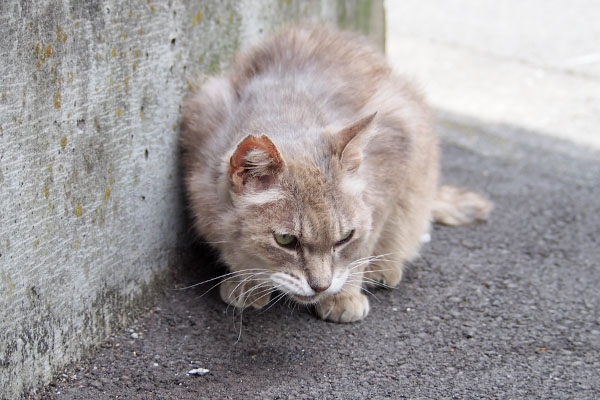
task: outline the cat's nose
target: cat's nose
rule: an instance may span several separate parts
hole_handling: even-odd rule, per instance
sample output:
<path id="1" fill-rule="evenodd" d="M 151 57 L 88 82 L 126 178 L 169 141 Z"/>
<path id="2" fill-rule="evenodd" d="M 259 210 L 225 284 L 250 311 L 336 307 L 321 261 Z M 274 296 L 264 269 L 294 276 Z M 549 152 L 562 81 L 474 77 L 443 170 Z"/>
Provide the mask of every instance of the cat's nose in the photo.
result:
<path id="1" fill-rule="evenodd" d="M 331 282 L 312 282 L 314 283 L 309 283 L 309 285 L 316 293 L 320 293 L 325 291 L 331 286 Z"/>

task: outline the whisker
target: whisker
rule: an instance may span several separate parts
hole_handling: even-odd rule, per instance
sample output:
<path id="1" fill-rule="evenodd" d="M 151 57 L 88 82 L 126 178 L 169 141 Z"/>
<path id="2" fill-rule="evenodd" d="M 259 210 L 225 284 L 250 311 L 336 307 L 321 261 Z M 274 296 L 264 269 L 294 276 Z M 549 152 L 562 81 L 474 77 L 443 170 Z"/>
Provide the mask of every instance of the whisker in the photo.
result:
<path id="1" fill-rule="evenodd" d="M 368 283 L 378 287 L 382 287 L 388 289 L 395 289 L 395 287 L 388 285 L 382 282 L 377 281 L 369 278 L 363 278 L 363 282 L 368 282 Z"/>
<path id="2" fill-rule="evenodd" d="M 255 286 L 254 286 L 245 292 L 241 293 L 244 294 L 248 294 L 245 298 L 241 308 L 240 311 L 240 329 L 237 340 L 236 340 L 235 344 L 236 344 L 240 341 L 242 333 L 243 327 L 243 314 L 244 310 L 246 307 L 246 303 L 248 299 L 250 294 L 255 290 L 257 290 L 258 287 L 267 283 L 267 281 L 265 281 L 260 284 Z M 234 329 L 235 327 L 235 309 L 234 307 L 233 319 L 234 325 Z M 236 299 L 236 302 L 238 298 L 239 300 L 239 295 Z M 239 285 L 235 287 L 237 288 Z"/>
<path id="3" fill-rule="evenodd" d="M 289 304 L 291 304 L 291 310 L 289 315 L 288 316 L 289 319 L 292 315 L 294 311 L 298 305 L 298 303 L 294 301 L 290 301 Z"/>
<path id="4" fill-rule="evenodd" d="M 244 308 L 242 308 L 240 314 L 240 328 L 238 336 L 236 341 L 234 344 L 240 343 L 239 342 L 241 338 L 243 327 L 243 314 Z M 235 327 L 235 318 L 234 319 L 234 329 Z M 235 312 L 234 311 L 234 315 L 235 317 Z"/>
<path id="5" fill-rule="evenodd" d="M 393 254 L 394 253 L 383 253 L 385 254 L 375 255 L 367 256 L 356 260 L 353 262 L 358 262 L 369 259 L 383 257 Z"/>
<path id="6" fill-rule="evenodd" d="M 203 284 L 222 278 L 227 276 L 245 273 L 247 271 L 269 271 L 266 269 L 260 269 L 257 268 L 253 269 L 247 269 L 240 271 L 235 271 L 224 274 L 192 285 L 181 288 L 171 288 L 167 290 L 170 290 L 177 291 L 190 289 Z"/>
<path id="7" fill-rule="evenodd" d="M 265 273 L 260 272 L 259 273 L 249 274 L 251 275 L 247 276 L 238 283 L 231 291 L 231 293 L 234 293 L 240 286 L 253 279 L 254 279 L 254 277 L 264 274 Z"/>
<path id="8" fill-rule="evenodd" d="M 271 305 L 270 305 L 264 310 L 260 313 L 262 314 L 269 310 L 271 308 L 282 298 L 287 294 L 283 292 L 282 293 L 278 295 L 273 299 L 270 301 Z M 269 304 L 268 302 L 267 304 Z"/>
<path id="9" fill-rule="evenodd" d="M 266 280 L 262 282 L 254 286 L 253 286 L 239 294 L 234 300 L 236 303 L 245 296 L 246 298 L 244 301 L 242 308 L 245 308 L 245 303 L 248 297 L 255 291 L 266 285 L 270 282 Z"/>
<path id="10" fill-rule="evenodd" d="M 201 298 L 218 286 L 222 283 L 235 278 L 239 276 L 236 275 L 235 276 L 231 276 L 217 283 L 212 286 L 201 295 L 196 298 Z M 244 275 L 243 273 L 242 275 Z"/>
<path id="11" fill-rule="evenodd" d="M 278 285 L 274 287 L 270 287 L 264 290 L 262 290 L 264 291 L 258 294 L 263 294 L 256 300 L 258 300 L 277 291 L 283 285 Z"/>
<path id="12" fill-rule="evenodd" d="M 357 276 L 360 276 L 360 281 L 364 283 L 367 283 L 386 288 L 393 289 L 396 287 L 388 285 L 387 284 L 387 283 L 370 278 L 366 276 L 362 273 L 356 273 Z M 352 274 L 348 276 L 351 277 L 356 274 Z"/>
<path id="13" fill-rule="evenodd" d="M 276 291 L 280 286 L 281 285 L 279 285 L 275 287 L 269 286 L 265 287 L 263 286 L 268 285 L 272 282 L 268 281 L 267 281 L 255 286 L 245 293 L 249 294 L 248 295 L 246 299 L 256 290 L 260 291 L 255 295 L 260 296 L 253 301 L 255 302 L 272 293 Z M 245 309 L 245 304 L 246 300 L 245 299 L 243 306 Z"/>
<path id="14" fill-rule="evenodd" d="M 386 257 L 395 253 L 384 253 L 377 255 L 373 255 L 354 260 L 358 262 L 371 259 L 378 259 Z"/>
<path id="15" fill-rule="evenodd" d="M 356 267 L 363 265 L 371 264 L 377 262 L 394 262 L 394 260 L 392 260 L 385 258 L 382 257 L 378 258 L 374 257 L 368 259 L 350 263 L 351 266 Z"/>
<path id="16" fill-rule="evenodd" d="M 378 272 L 391 271 L 395 269 L 375 269 L 377 270 L 359 271 L 350 273 L 349 276 L 353 276 L 356 275 L 358 276 L 376 272 Z"/>
<path id="17" fill-rule="evenodd" d="M 246 282 L 263 273 L 254 273 L 256 274 L 251 274 L 239 282 L 230 292 L 228 299 L 233 300 L 231 301 L 236 302 L 239 298 L 239 296 L 236 296 L 236 298 L 231 299 L 231 295 L 242 285 Z M 226 310 L 228 310 L 231 305 L 232 304 L 228 304 L 228 306 Z"/>
<path id="18" fill-rule="evenodd" d="M 356 260 L 348 264 L 349 269 L 351 270 L 359 268 L 364 265 L 368 265 L 377 262 L 394 262 L 394 260 L 390 260 L 386 258 L 383 258 L 388 254 L 383 254 L 381 255 L 368 257 Z"/>

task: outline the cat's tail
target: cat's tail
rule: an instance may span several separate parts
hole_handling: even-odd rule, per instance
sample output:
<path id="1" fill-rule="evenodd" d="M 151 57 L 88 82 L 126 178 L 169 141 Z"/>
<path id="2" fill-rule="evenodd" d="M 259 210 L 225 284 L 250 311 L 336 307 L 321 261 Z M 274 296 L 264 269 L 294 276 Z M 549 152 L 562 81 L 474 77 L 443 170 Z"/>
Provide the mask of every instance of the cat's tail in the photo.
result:
<path id="1" fill-rule="evenodd" d="M 480 194 L 455 187 L 446 185 L 441 185 L 438 189 L 437 195 L 433 203 L 432 215 L 434 222 L 446 225 L 454 226 L 470 224 L 481 220 L 485 220 L 493 207 L 493 203 L 484 196 Z"/>

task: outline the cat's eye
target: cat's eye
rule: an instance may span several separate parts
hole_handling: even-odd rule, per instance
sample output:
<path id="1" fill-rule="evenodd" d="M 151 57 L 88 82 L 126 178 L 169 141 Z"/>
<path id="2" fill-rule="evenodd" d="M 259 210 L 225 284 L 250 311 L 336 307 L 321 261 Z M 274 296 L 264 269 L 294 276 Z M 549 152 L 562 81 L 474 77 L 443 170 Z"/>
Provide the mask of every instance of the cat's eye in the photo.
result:
<path id="1" fill-rule="evenodd" d="M 289 247 L 287 248 L 294 247 L 297 243 L 297 237 L 293 235 L 289 234 L 282 234 L 274 233 L 274 236 L 275 240 L 280 246 L 285 247 Z"/>
<path id="2" fill-rule="evenodd" d="M 352 230 L 347 232 L 343 235 L 342 239 L 337 242 L 336 242 L 335 246 L 339 246 L 347 242 L 353 237 L 354 231 L 355 230 Z"/>

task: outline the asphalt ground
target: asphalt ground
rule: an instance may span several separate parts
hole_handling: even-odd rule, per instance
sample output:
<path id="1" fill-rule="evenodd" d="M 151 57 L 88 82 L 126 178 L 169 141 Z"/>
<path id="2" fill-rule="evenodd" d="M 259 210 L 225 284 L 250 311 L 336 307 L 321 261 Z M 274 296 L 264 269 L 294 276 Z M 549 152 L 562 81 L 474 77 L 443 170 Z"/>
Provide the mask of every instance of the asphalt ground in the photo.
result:
<path id="1" fill-rule="evenodd" d="M 496 204 L 488 222 L 457 228 L 435 226 L 421 257 L 409 267 L 404 279 L 395 290 L 372 290 L 370 315 L 360 323 L 343 325 L 321 321 L 308 309 L 281 302 L 265 311 L 246 310 L 242 316 L 220 301 L 217 290 L 208 291 L 213 281 L 188 290 L 167 290 L 134 323 L 107 340 L 96 354 L 66 369 L 37 397 L 63 399 L 439 399 L 451 398 L 556 399 L 596 399 L 600 397 L 600 153 L 593 150 L 505 125 L 485 125 L 451 115 L 441 115 L 439 128 L 443 141 L 443 181 L 486 193 Z M 215 276 L 221 272 L 205 248 L 199 247 L 189 254 L 191 260 L 178 274 L 177 288 Z M 196 367 L 210 370 L 205 376 L 187 374 Z"/>

